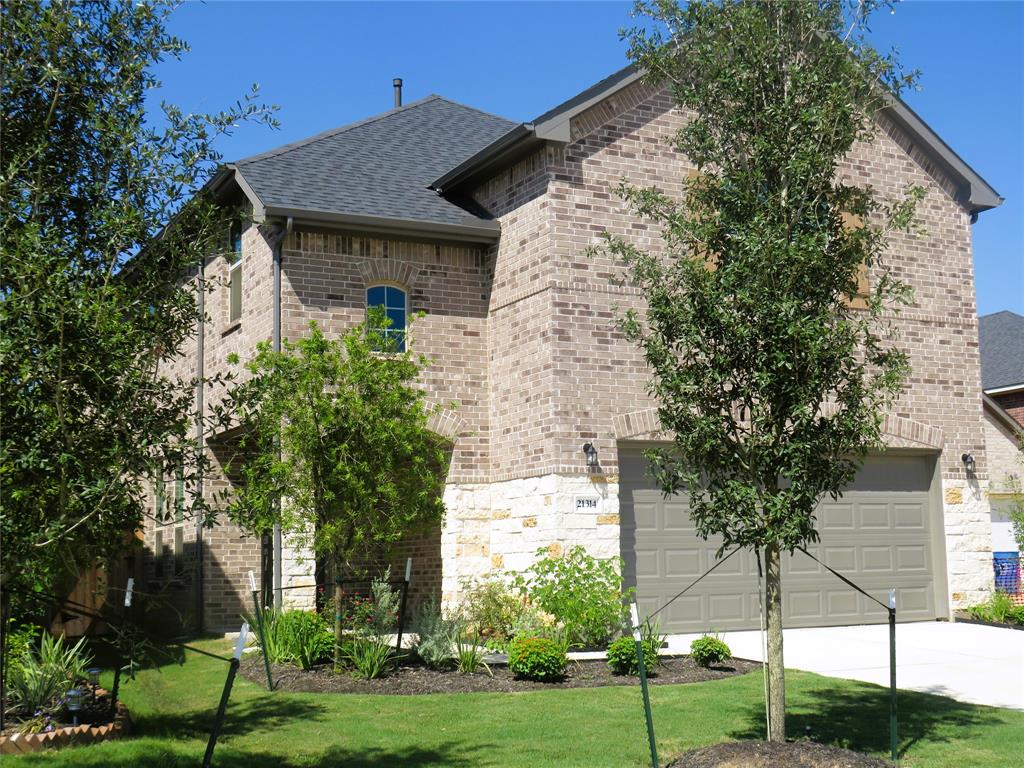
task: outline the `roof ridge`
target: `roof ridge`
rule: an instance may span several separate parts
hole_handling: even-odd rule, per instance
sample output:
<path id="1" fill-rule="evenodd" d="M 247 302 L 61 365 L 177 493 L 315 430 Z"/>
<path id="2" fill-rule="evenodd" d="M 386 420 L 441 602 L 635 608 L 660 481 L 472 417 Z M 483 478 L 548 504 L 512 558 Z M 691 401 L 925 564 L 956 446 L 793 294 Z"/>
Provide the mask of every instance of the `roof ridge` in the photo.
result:
<path id="1" fill-rule="evenodd" d="M 411 103 L 397 107 L 361 120 L 343 125 L 273 149 L 234 161 L 234 165 L 239 165 L 278 156 L 297 149 L 394 115 L 423 105 L 436 100 L 447 100 L 437 94 L 429 94 L 428 96 Z"/>
<path id="2" fill-rule="evenodd" d="M 1004 314 L 1011 315 L 1019 319 L 1024 320 L 1024 316 L 1018 313 L 1008 309 L 1005 309 L 979 316 L 979 320 L 994 317 L 998 315 Z"/>

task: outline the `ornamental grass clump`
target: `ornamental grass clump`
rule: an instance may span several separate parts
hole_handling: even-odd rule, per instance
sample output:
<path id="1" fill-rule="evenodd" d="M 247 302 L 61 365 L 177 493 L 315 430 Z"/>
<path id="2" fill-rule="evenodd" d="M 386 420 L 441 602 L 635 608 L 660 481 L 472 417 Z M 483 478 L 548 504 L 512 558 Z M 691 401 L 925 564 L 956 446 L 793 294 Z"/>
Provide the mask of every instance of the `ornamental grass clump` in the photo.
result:
<path id="1" fill-rule="evenodd" d="M 508 666 L 516 677 L 539 682 L 553 682 L 563 678 L 568 664 L 567 650 L 564 644 L 552 639 L 537 637 L 516 637 L 510 644 L 508 654 Z"/>

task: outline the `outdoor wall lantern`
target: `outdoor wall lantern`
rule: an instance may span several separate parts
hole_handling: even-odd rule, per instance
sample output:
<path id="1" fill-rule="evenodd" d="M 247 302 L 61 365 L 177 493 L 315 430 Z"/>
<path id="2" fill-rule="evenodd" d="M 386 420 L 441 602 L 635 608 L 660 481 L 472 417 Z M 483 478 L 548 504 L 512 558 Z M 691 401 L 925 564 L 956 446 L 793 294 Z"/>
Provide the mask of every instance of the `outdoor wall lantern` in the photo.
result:
<path id="1" fill-rule="evenodd" d="M 588 442 L 583 445 L 582 449 L 586 457 L 587 467 L 592 470 L 596 469 L 598 465 L 597 453 L 596 449 L 592 443 Z"/>
<path id="2" fill-rule="evenodd" d="M 968 474 L 974 474 L 975 472 L 976 464 L 975 459 L 971 453 L 962 453 L 961 459 Z"/>
<path id="3" fill-rule="evenodd" d="M 74 687 L 67 691 L 66 696 L 66 705 L 69 711 L 72 715 L 74 727 L 78 725 L 78 713 L 82 710 L 84 695 L 84 690 L 78 687 Z"/>

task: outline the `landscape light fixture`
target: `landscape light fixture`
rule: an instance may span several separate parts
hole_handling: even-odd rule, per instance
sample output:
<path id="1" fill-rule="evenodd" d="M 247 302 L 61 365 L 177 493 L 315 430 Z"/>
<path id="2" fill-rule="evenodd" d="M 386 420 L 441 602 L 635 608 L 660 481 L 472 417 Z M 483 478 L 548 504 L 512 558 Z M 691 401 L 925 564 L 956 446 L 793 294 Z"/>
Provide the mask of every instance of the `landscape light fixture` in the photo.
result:
<path id="1" fill-rule="evenodd" d="M 593 444 L 588 442 L 583 445 L 582 449 L 586 457 L 587 467 L 592 470 L 598 467 L 597 451 Z"/>
<path id="2" fill-rule="evenodd" d="M 72 715 L 74 727 L 78 725 L 78 714 L 82 709 L 84 697 L 84 690 L 78 687 L 74 687 L 67 691 L 66 696 L 66 704 L 67 708 Z"/>
<path id="3" fill-rule="evenodd" d="M 968 474 L 975 474 L 976 464 L 975 459 L 971 453 L 962 453 L 961 459 Z"/>
<path id="4" fill-rule="evenodd" d="M 101 671 L 100 667 L 92 667 L 87 670 L 87 672 L 91 689 L 91 696 L 94 702 L 96 698 L 96 692 L 99 686 L 99 679 Z"/>

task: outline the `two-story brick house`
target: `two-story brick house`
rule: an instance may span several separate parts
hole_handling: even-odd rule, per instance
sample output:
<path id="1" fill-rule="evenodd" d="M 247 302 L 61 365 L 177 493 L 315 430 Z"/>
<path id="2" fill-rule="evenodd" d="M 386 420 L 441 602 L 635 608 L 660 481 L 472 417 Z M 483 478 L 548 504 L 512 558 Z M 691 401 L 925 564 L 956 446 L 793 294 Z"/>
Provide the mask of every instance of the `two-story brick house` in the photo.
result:
<path id="1" fill-rule="evenodd" d="M 248 357 L 258 340 L 297 337 L 312 318 L 332 334 L 364 320 L 367 304 L 385 303 L 400 324 L 409 312 L 423 311 L 411 343 L 434 361 L 423 382 L 434 399 L 459 403 L 454 413 L 433 426 L 454 445 L 445 494 L 447 516 L 440 531 L 409 544 L 417 589 L 456 600 L 465 579 L 526 568 L 540 547 L 555 552 L 578 543 L 601 557 L 623 556 L 627 581 L 637 586 L 642 606 L 653 606 L 710 566 L 716 545 L 693 537 L 682 499 L 663 499 L 646 476 L 641 450 L 659 437 L 641 354 L 613 327 L 617 309 L 643 305 L 637 290 L 610 281 L 619 268 L 608 257 L 586 255 L 603 230 L 624 234 L 646 248 L 660 248 L 657 231 L 631 215 L 610 189 L 622 178 L 676 192 L 691 166 L 663 142 L 686 118 L 628 67 L 527 124 L 516 124 L 436 96 L 225 166 L 212 185 L 225 200 L 250 204 L 255 223 L 239 235 L 236 255 L 206 260 L 203 278 L 224 282 L 206 301 L 210 319 L 178 363 L 185 370 L 213 374 L 232 351 Z M 876 141 L 856 148 L 842 170 L 847 179 L 895 198 L 911 183 L 929 190 L 920 210 L 928 235 L 893 237 L 894 268 L 915 290 L 914 304 L 901 314 L 900 329 L 914 369 L 903 395 L 886 420 L 887 452 L 872 458 L 842 500 L 821 505 L 819 556 L 876 590 L 898 587 L 902 618 L 940 618 L 991 589 L 991 547 L 970 228 L 978 213 L 1001 203 L 1001 198 L 901 102 L 881 113 Z M 207 532 L 199 546 L 191 522 L 146 532 L 159 553 L 178 542 L 183 602 L 194 599 L 206 629 L 229 629 L 244 608 L 249 568 L 271 580 L 273 543 L 250 540 L 227 523 Z M 751 627 L 758 622 L 754 560 L 736 558 L 702 583 L 703 590 L 674 604 L 664 627 L 673 631 Z M 884 618 L 810 561 L 798 554 L 785 569 L 788 625 L 856 623 Z M 282 541 L 277 562 L 281 586 L 312 583 L 313 561 Z M 284 591 L 284 603 L 311 605 L 309 590 Z M 219 394 L 209 389 L 200 393 L 207 407 Z M 212 476 L 207 491 L 230 481 Z"/>

